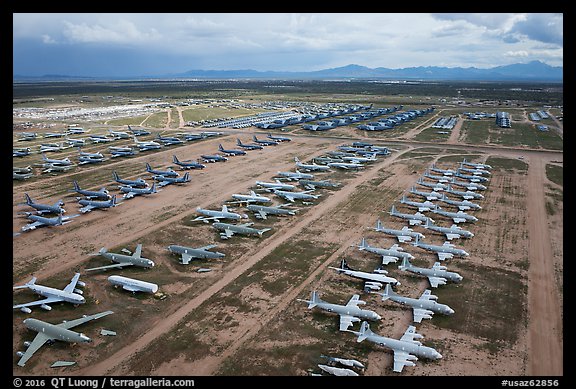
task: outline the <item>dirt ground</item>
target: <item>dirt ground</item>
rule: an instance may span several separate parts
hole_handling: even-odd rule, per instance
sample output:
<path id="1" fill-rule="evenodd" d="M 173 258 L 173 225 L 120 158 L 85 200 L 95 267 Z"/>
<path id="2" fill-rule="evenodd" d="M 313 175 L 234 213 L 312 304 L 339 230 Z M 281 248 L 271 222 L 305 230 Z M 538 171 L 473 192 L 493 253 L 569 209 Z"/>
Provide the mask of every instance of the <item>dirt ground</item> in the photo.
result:
<path id="1" fill-rule="evenodd" d="M 183 186 L 169 185 L 155 195 L 130 199 L 113 209 L 88 213 L 61 227 L 39 229 L 13 238 L 13 285 L 21 285 L 35 275 L 40 283 L 62 288 L 77 270 L 86 284 L 87 304 L 77 307 L 56 304 L 50 313 L 36 307 L 30 316 L 16 310 L 13 315 L 13 352 L 23 349 L 22 342 L 34 338 L 21 322 L 28 316 L 55 323 L 110 309 L 116 313 L 78 328 L 96 341 L 91 344 L 45 346 L 36 353 L 23 369 L 16 365 L 18 357 L 14 356 L 13 375 L 175 375 L 198 376 L 227 375 L 305 375 L 318 369 L 310 347 L 321 347 L 323 355 L 335 351 L 360 359 L 367 367 L 362 375 L 392 375 L 392 353 L 376 345 L 356 342 L 354 334 L 337 332 L 337 320 L 333 315 L 309 311 L 299 299 L 307 299 L 315 288 L 329 301 L 344 303 L 355 293 L 361 294 L 367 309 L 375 309 L 384 319 L 371 327 L 376 333 L 398 339 L 411 323 L 412 311 L 381 300 L 377 294 L 362 294 L 360 282 L 345 280 L 328 266 L 337 266 L 341 258 L 349 258 L 350 266 L 368 271 L 378 265 L 378 259 L 355 248 L 363 237 L 381 247 L 389 247 L 397 241 L 370 229 L 379 218 L 387 227 L 400 228 L 408 224 L 387 214 L 393 203 L 403 211 L 415 212 L 398 201 L 431 163 L 452 168 L 464 157 L 477 162 L 513 160 L 526 170 L 495 167 L 479 211 L 473 211 L 479 223 L 462 226 L 476 234 L 471 240 L 452 242 L 470 252 L 470 258 L 446 260 L 445 265 L 464 276 L 465 282 L 433 289 L 440 303 L 453 300 L 455 291 L 466 292 L 472 301 L 480 301 L 491 273 L 523 287 L 518 305 L 524 322 L 514 324 L 514 333 L 504 340 L 494 341 L 474 329 L 475 309 L 489 310 L 497 302 L 487 298 L 483 307 L 471 303 L 448 319 L 435 317 L 416 326 L 424 342 L 440 349 L 444 359 L 436 362 L 418 361 L 415 367 L 406 367 L 401 375 L 502 375 L 563 376 L 562 280 L 563 262 L 563 210 L 551 215 L 546 211 L 547 186 L 555 186 L 546 179 L 545 164 L 564 159 L 561 152 L 458 145 L 459 130 L 450 139 L 450 145 L 411 142 L 422 126 L 406 133 L 401 141 L 373 142 L 391 147 L 395 151 L 362 171 L 315 173 L 315 179 L 329 179 L 343 183 L 337 190 L 318 190 L 322 197 L 312 205 L 295 204 L 297 215 L 260 221 L 249 215 L 255 226 L 273 228 L 260 238 L 235 236 L 223 241 L 209 224 L 190 222 L 196 215 L 196 207 L 217 209 L 235 193 L 248 193 L 256 180 L 270 181 L 278 171 L 294 170 L 294 156 L 305 162 L 351 140 L 292 133 L 293 141 L 230 158 L 227 162 L 209 164 L 203 171 L 190 170 L 191 182 Z M 112 171 L 128 163 L 134 167 L 126 178 L 145 177 L 145 161 L 157 168 L 168 167 L 175 153 L 182 159 L 193 159 L 203 153 L 214 153 L 218 146 L 234 147 L 236 136 L 247 142 L 253 133 L 263 137 L 263 132 L 224 130 L 223 136 L 122 160 L 14 187 L 13 228 L 17 232 L 26 220 L 17 215 L 25 191 L 42 203 L 59 200 L 47 188 L 70 186 L 73 179 L 99 173 L 108 178 L 90 186 L 89 190 L 103 186 L 118 194 L 111 180 Z M 142 255 L 157 263 L 152 270 L 131 269 L 86 273 L 86 268 L 108 264 L 103 258 L 89 255 L 102 247 L 117 252 L 124 247 L 132 251 L 138 242 L 143 244 Z M 150 296 L 134 296 L 111 287 L 105 278 L 114 273 L 158 283 L 168 298 L 162 301 Z M 185 267 L 165 249 L 170 244 L 201 246 L 215 243 L 227 257 L 214 261 L 196 261 Z M 402 282 L 399 293 L 415 297 L 429 287 L 426 280 L 401 273 L 393 263 L 386 268 Z M 285 252 L 286 260 L 305 258 L 308 262 L 299 270 L 267 267 L 278 252 Z M 405 243 L 403 247 L 429 267 L 436 260 L 433 255 Z M 416 226 L 412 228 L 426 234 L 428 243 L 442 244 L 442 237 Z M 50 369 L 55 360 L 76 360 L 75 367 Z M 16 291 L 14 301 L 32 301 L 30 292 Z M 67 198 L 67 214 L 76 214 L 78 207 L 73 199 Z M 102 327 L 119 332 L 115 338 L 98 335 Z M 296 243 L 310 244 L 310 251 L 301 251 Z M 305 362 L 292 363 L 305 351 Z M 200 267 L 212 268 L 208 273 L 195 272 Z M 234 367 L 244 358 L 244 371 Z M 452 329 L 450 321 L 465 323 Z M 263 274 L 262 282 L 248 282 Z M 271 193 L 275 205 L 282 203 Z M 445 226 L 452 224 L 438 216 Z"/>

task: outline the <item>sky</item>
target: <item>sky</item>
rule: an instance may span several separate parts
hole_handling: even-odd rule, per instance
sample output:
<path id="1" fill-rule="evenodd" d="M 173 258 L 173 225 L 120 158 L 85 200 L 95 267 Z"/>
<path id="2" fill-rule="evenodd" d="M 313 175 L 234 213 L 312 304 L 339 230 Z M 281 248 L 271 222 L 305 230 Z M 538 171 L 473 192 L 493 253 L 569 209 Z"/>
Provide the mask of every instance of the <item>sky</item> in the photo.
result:
<path id="1" fill-rule="evenodd" d="M 372 68 L 381 67 L 394 69 L 421 66 L 469 67 L 484 68 L 538 60 L 552 66 L 563 66 L 563 13 L 457 13 L 435 14 L 413 13 L 162 13 L 13 13 L 13 74 L 32 76 L 51 74 L 97 77 L 177 74 L 196 69 L 211 70 L 312 71 L 356 64 Z"/>

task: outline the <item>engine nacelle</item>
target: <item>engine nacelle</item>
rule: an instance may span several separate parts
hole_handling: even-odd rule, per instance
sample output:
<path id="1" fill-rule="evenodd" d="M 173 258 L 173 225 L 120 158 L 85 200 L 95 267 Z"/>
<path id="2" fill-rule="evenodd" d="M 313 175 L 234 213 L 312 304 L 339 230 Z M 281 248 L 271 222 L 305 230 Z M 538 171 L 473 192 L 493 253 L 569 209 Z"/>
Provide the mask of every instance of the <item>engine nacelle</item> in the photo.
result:
<path id="1" fill-rule="evenodd" d="M 52 307 L 48 305 L 44 304 L 40 305 L 40 307 L 41 308 L 47 311 L 51 311 L 52 309 Z"/>
<path id="2" fill-rule="evenodd" d="M 381 288 L 380 286 L 366 283 L 365 288 L 365 289 L 372 290 L 380 290 Z"/>
<path id="3" fill-rule="evenodd" d="M 24 356 L 24 352 L 20 351 L 19 351 L 15 354 L 19 357 L 23 357 Z"/>
<path id="4" fill-rule="evenodd" d="M 27 307 L 22 307 L 20 310 L 23 312 L 28 314 L 31 313 L 31 309 Z"/>
<path id="5" fill-rule="evenodd" d="M 74 291 L 74 293 L 78 294 L 83 295 L 83 291 L 79 289 L 75 288 Z"/>
<path id="6" fill-rule="evenodd" d="M 77 285 L 81 287 L 85 287 L 87 285 L 82 281 L 77 281 Z"/>
<path id="7" fill-rule="evenodd" d="M 375 268 L 374 273 L 384 274 L 388 274 L 388 271 L 387 271 L 383 269 L 376 269 Z"/>
<path id="8" fill-rule="evenodd" d="M 31 344 L 31 342 L 27 341 L 26 341 L 23 343 L 26 348 L 28 348 Z"/>

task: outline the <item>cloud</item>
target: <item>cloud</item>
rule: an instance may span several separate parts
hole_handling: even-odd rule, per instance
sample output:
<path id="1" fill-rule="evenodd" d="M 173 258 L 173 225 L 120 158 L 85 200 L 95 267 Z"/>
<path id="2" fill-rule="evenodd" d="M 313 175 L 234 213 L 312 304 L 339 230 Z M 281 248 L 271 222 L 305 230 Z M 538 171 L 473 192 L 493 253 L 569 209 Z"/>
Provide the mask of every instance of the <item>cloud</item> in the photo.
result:
<path id="1" fill-rule="evenodd" d="M 97 24 L 89 25 L 85 23 L 76 24 L 68 21 L 64 21 L 65 28 L 63 34 L 71 43 L 109 43 L 138 44 L 156 42 L 162 38 L 162 34 L 153 28 L 146 31 L 141 31 L 133 22 L 126 20 L 120 20 L 108 26 Z"/>

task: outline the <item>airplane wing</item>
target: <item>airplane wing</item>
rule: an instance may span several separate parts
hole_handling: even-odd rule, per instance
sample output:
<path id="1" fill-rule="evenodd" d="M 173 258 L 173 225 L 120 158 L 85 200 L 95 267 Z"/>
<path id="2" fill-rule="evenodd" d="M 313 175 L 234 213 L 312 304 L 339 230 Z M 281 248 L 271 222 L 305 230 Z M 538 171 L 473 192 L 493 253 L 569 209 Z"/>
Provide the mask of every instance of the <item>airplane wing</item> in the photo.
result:
<path id="1" fill-rule="evenodd" d="M 51 340 L 51 338 L 43 333 L 38 333 L 30 345 L 26 350 L 24 354 L 18 362 L 17 364 L 20 366 L 25 366 L 25 364 L 39 348 L 43 346 L 47 341 Z"/>
<path id="2" fill-rule="evenodd" d="M 384 255 L 383 257 L 382 255 L 382 264 L 386 265 L 392 262 L 397 262 L 398 258 L 397 257 L 389 256 Z"/>
<path id="3" fill-rule="evenodd" d="M 225 236 L 228 238 L 232 237 L 234 235 L 234 231 L 233 231 L 229 229 L 225 229 L 224 232 Z"/>
<path id="4" fill-rule="evenodd" d="M 433 311 L 428 310 L 420 308 L 413 308 L 413 321 L 420 324 L 422 319 L 431 319 L 433 314 Z"/>
<path id="5" fill-rule="evenodd" d="M 438 257 L 440 261 L 443 261 L 447 259 L 451 259 L 453 258 L 453 254 L 449 253 L 439 252 L 437 252 Z"/>
<path id="6" fill-rule="evenodd" d="M 128 285 L 123 285 L 122 287 L 123 289 L 134 293 L 135 292 L 143 291 L 139 288 L 134 286 Z"/>
<path id="7" fill-rule="evenodd" d="M 408 242 L 412 241 L 412 237 L 411 236 L 403 235 L 397 235 L 397 238 L 399 242 L 404 243 L 404 242 Z"/>
<path id="8" fill-rule="evenodd" d="M 261 219 L 266 220 L 267 218 L 267 213 L 263 211 L 262 212 L 261 210 L 256 212 L 260 217 Z"/>
<path id="9" fill-rule="evenodd" d="M 78 210 L 82 213 L 90 212 L 92 212 L 90 211 L 97 207 L 95 207 L 92 205 L 87 205 L 83 207 Z"/>
<path id="10" fill-rule="evenodd" d="M 182 253 L 181 256 L 181 263 L 184 264 L 189 264 L 190 262 L 190 260 L 194 257 L 191 255 L 186 253 Z"/>
<path id="11" fill-rule="evenodd" d="M 200 216 L 196 218 L 191 221 L 202 221 L 206 223 L 208 223 L 209 220 L 214 220 L 215 222 L 219 222 L 219 219 L 216 217 L 204 217 Z"/>
<path id="12" fill-rule="evenodd" d="M 397 244 L 395 244 L 389 248 L 391 249 L 389 250 L 400 251 L 404 251 L 404 249 Z"/>
<path id="13" fill-rule="evenodd" d="M 461 237 L 459 234 L 453 233 L 447 233 L 445 234 L 448 240 L 457 239 Z"/>
<path id="14" fill-rule="evenodd" d="M 62 301 L 62 299 L 61 298 L 53 297 L 48 297 L 44 299 L 31 302 L 17 305 L 13 306 L 13 309 L 17 309 L 25 307 L 34 306 Z"/>
<path id="15" fill-rule="evenodd" d="M 465 218 L 455 217 L 453 219 L 454 223 L 461 223 L 466 222 L 466 219 Z"/>
<path id="16" fill-rule="evenodd" d="M 105 269 L 120 268 L 124 267 L 131 266 L 134 264 L 130 262 L 124 262 L 122 263 L 118 263 L 110 265 L 98 267 L 94 268 L 86 269 L 86 271 L 100 270 Z"/>
<path id="17" fill-rule="evenodd" d="M 339 327 L 340 331 L 346 331 L 354 322 L 358 322 L 361 320 L 358 318 L 353 316 L 347 315 L 340 315 L 340 325 Z"/>
<path id="18" fill-rule="evenodd" d="M 209 250 L 218 246 L 216 244 L 212 244 L 210 245 L 209 245 L 197 248 L 197 250 L 202 250 L 204 251 Z"/>
<path id="19" fill-rule="evenodd" d="M 80 273 L 75 273 L 75 274 L 71 281 L 63 290 L 65 292 L 69 293 L 73 293 L 74 289 L 75 289 L 79 279 L 80 275 Z"/>
<path id="20" fill-rule="evenodd" d="M 409 223 L 411 226 L 416 225 L 420 225 L 422 223 L 421 220 L 415 219 L 411 219 L 410 218 Z"/>
<path id="21" fill-rule="evenodd" d="M 414 341 L 414 338 L 418 338 L 422 337 L 422 336 L 416 333 L 416 327 L 411 325 L 410 325 L 400 339 L 402 341 L 406 341 L 411 342 L 417 344 L 421 343 L 417 341 Z"/>
<path id="22" fill-rule="evenodd" d="M 284 195 L 283 197 L 287 200 L 291 202 L 294 202 L 294 198 L 293 197 L 288 195 Z"/>
<path id="23" fill-rule="evenodd" d="M 127 199 L 133 198 L 135 196 L 135 192 L 128 192 L 124 194 L 123 197 Z"/>
<path id="24" fill-rule="evenodd" d="M 397 372 L 401 372 L 402 371 L 404 366 L 415 366 L 415 363 L 411 361 L 417 359 L 415 356 L 408 353 L 404 351 L 394 349 L 394 364 L 393 371 Z"/>
<path id="25" fill-rule="evenodd" d="M 141 257 L 142 245 L 143 244 L 138 244 L 135 251 L 132 256 L 134 258 L 139 258 Z"/>
<path id="26" fill-rule="evenodd" d="M 358 305 L 362 305 L 366 303 L 364 301 L 360 300 L 360 296 L 358 294 L 354 294 L 351 298 L 346 305 L 348 307 L 357 307 Z"/>
<path id="27" fill-rule="evenodd" d="M 101 318 L 102 317 L 106 316 L 113 313 L 113 311 L 106 311 L 104 312 L 92 315 L 69 321 L 67 321 L 57 325 L 57 326 L 65 329 L 69 329 L 77 326 L 89 321 Z"/>
<path id="28" fill-rule="evenodd" d="M 447 281 L 446 278 L 440 277 L 429 276 L 428 278 L 430 282 L 431 287 L 436 288 L 440 285 L 445 285 Z"/>
<path id="29" fill-rule="evenodd" d="M 23 230 L 33 229 L 41 226 L 45 225 L 45 223 L 38 221 L 34 221 L 36 222 L 30 223 L 28 224 L 23 227 Z"/>

